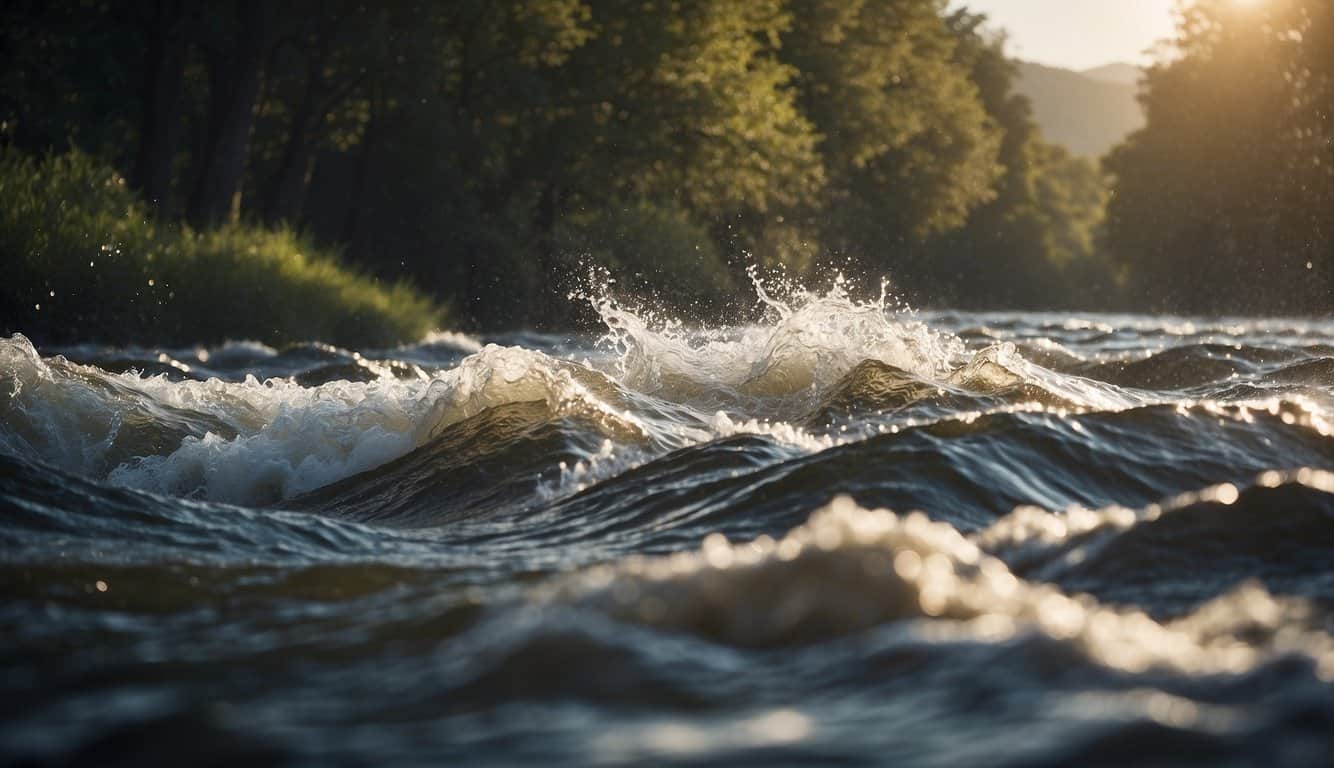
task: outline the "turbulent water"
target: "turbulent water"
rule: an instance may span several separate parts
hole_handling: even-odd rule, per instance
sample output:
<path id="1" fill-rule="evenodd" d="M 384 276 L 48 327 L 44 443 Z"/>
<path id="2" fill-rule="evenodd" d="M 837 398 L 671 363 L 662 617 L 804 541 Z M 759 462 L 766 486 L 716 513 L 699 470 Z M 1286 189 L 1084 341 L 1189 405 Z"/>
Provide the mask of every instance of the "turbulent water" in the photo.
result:
<path id="1" fill-rule="evenodd" d="M 277 350 L 249 341 L 188 349 L 36 348 L 22 335 L 0 341 L 0 761 L 28 765 L 334 765 L 459 764 L 1326 765 L 1334 751 L 1334 321 L 1173 319 L 1137 316 L 912 314 L 834 292 L 760 297 L 762 318 L 748 326 L 708 329 L 656 322 L 607 300 L 596 301 L 609 333 L 569 339 L 525 334 L 478 340 L 444 333 L 404 348 L 355 352 L 314 343 Z"/>

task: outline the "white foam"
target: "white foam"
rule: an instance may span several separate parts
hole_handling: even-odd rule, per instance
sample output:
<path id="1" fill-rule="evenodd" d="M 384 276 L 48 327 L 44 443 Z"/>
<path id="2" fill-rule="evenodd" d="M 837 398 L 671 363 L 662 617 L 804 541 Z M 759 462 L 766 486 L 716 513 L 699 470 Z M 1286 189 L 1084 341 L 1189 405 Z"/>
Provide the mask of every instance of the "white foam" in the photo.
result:
<path id="1" fill-rule="evenodd" d="M 757 278 L 754 287 L 765 321 L 738 328 L 690 330 L 680 323 L 655 321 L 650 313 L 630 311 L 602 293 L 592 299 L 608 328 L 612 359 L 584 365 L 520 347 L 483 346 L 461 334 L 435 333 L 416 345 L 474 351 L 451 369 L 403 381 L 387 375 L 367 383 L 338 381 L 307 388 L 288 380 L 182 381 L 111 374 L 57 359 L 43 361 L 23 336 L 0 341 L 6 379 L 16 391 L 4 406 L 0 445 L 78 472 L 160 492 L 244 503 L 280 500 L 378 466 L 422 445 L 443 427 L 499 404 L 544 401 L 554 415 L 588 418 L 617 443 L 649 442 L 658 451 L 742 433 L 760 434 L 813 453 L 875 430 L 827 436 L 797 426 L 848 372 L 867 359 L 883 362 L 938 386 L 986 393 L 1029 383 L 1080 407 L 1120 409 L 1139 402 L 1114 387 L 1049 371 L 1026 360 L 1008 342 L 969 355 L 960 339 L 931 329 L 881 296 L 875 301 L 855 301 L 840 281 L 824 294 L 788 287 L 781 296 Z M 652 457 L 640 451 L 617 451 L 570 468 L 568 488 L 577 488 L 614 470 Z M 254 342 L 231 342 L 201 354 L 212 364 L 270 359 L 276 351 Z"/>
<path id="2" fill-rule="evenodd" d="M 484 345 L 474 337 L 460 332 L 435 330 L 428 333 L 422 340 L 415 344 L 406 346 L 401 348 L 436 347 L 444 347 L 470 353 L 480 352 Z"/>
<path id="3" fill-rule="evenodd" d="M 1116 505 L 1094 510 L 1076 506 L 1062 511 L 1052 512 L 1033 506 L 1022 505 L 971 537 L 986 552 L 1001 555 L 1011 562 L 1042 556 L 1060 550 L 1073 541 L 1083 539 L 1085 546 L 1068 554 L 1068 558 L 1077 561 L 1083 557 L 1082 551 L 1106 535 L 1112 535 L 1175 513 L 1201 503 L 1235 504 L 1240 497 L 1240 491 L 1232 483 L 1223 483 L 1196 491 L 1184 493 L 1140 509 L 1131 509 Z M 1334 494 L 1334 473 L 1305 468 L 1288 472 L 1270 471 L 1258 476 L 1255 485 L 1259 487 L 1275 487 L 1286 484 L 1301 485 Z"/>
<path id="4" fill-rule="evenodd" d="M 926 637 L 998 641 L 1035 631 L 1077 649 L 1095 663 L 1133 673 L 1161 667 L 1196 674 L 1245 672 L 1258 664 L 1289 653 L 1309 656 L 1325 678 L 1334 678 L 1334 638 L 1311 622 L 1314 610 L 1305 600 L 1273 597 L 1258 585 L 1247 584 L 1166 625 L 1135 609 L 1103 605 L 1085 595 L 1065 595 L 1052 586 L 1023 581 L 947 523 L 931 521 L 919 513 L 902 516 L 883 510 L 866 510 L 844 496 L 821 509 L 779 541 L 766 537 L 734 545 L 719 534 L 709 535 L 698 550 L 661 557 L 635 556 L 539 587 L 533 599 L 576 604 L 628 620 L 748 647 L 823 640 L 898 620 L 916 621 L 916 629 Z"/>
<path id="5" fill-rule="evenodd" d="M 464 360 L 458 367 L 422 380 L 381 379 L 365 383 L 338 381 L 311 388 L 286 380 L 227 382 L 218 380 L 173 382 L 163 377 L 142 378 L 129 374 L 113 375 L 60 360 L 42 361 L 26 338 L 0 339 L 0 384 L 9 394 L 0 413 L 2 447 L 87 474 L 106 474 L 113 482 L 165 493 L 240 503 L 260 503 L 286 498 L 378 466 L 420 446 L 448 425 L 505 403 L 541 401 L 556 415 L 579 416 L 621 436 L 642 435 L 645 429 L 632 414 L 606 402 L 615 396 L 616 386 L 599 374 L 530 350 L 489 346 Z M 211 430 L 201 436 L 188 436 L 162 453 L 123 455 L 162 440 L 164 416 L 172 411 L 195 417 L 196 424 L 223 423 L 233 435 Z"/>
<path id="6" fill-rule="evenodd" d="M 233 364 L 240 362 L 257 361 L 275 357 L 279 354 L 277 350 L 261 342 L 250 340 L 228 340 L 221 345 L 211 348 L 200 348 L 197 352 L 201 362 L 212 362 L 219 365 Z"/>
<path id="7" fill-rule="evenodd" d="M 839 444 L 839 440 L 829 435 L 814 435 L 806 430 L 786 422 L 771 422 L 752 419 L 736 421 L 723 411 L 717 411 L 709 424 L 718 437 L 729 437 L 741 434 L 763 435 L 771 438 L 782 444 L 799 448 L 811 453 L 819 452 Z"/>
<path id="8" fill-rule="evenodd" d="M 879 360 L 926 378 L 942 378 L 965 357 L 962 342 L 953 336 L 937 333 L 910 316 L 889 309 L 884 296 L 871 303 L 851 299 L 840 282 L 824 295 L 797 289 L 787 302 L 772 297 L 763 283 L 756 278 L 755 289 L 768 318 L 761 324 L 722 330 L 691 330 L 672 322 L 651 323 L 651 314 L 629 310 L 605 294 L 594 295 L 592 302 L 609 329 L 608 340 L 619 352 L 618 367 L 621 381 L 636 390 L 713 410 L 724 404 L 742 404 L 754 416 L 774 415 L 773 405 L 795 402 L 806 408 L 850 370 L 867 359 Z"/>

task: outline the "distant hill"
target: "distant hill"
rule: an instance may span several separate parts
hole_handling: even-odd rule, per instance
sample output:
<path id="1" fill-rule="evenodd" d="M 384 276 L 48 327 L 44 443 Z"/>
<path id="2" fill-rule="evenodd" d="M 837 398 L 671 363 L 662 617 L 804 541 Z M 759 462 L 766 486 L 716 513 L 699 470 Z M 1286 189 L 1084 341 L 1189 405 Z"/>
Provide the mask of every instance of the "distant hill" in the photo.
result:
<path id="1" fill-rule="evenodd" d="M 1080 74 L 1099 81 L 1132 85 L 1137 85 L 1143 74 L 1143 70 L 1132 64 L 1121 62 L 1117 62 L 1094 68 L 1083 70 Z"/>
<path id="2" fill-rule="evenodd" d="M 1035 119 L 1048 140 L 1066 147 L 1075 154 L 1099 158 L 1133 131 L 1143 126 L 1144 116 L 1136 98 L 1139 71 L 1130 65 L 1113 64 L 1083 73 L 1020 61 L 1016 90 L 1031 99 Z"/>

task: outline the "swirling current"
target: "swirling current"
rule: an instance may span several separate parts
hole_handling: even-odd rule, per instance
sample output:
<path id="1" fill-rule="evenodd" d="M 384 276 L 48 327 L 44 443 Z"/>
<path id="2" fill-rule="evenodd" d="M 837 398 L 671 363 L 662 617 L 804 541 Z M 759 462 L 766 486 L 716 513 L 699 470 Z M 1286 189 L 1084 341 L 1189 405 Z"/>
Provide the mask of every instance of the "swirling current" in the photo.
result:
<path id="1" fill-rule="evenodd" d="M 760 296 L 760 321 L 709 329 L 656 321 L 604 298 L 595 301 L 608 332 L 583 336 L 437 334 L 409 347 L 355 352 L 314 342 L 278 350 L 251 341 L 190 348 L 36 347 L 20 334 L 0 341 L 0 762 L 16 765 L 1210 765 L 1327 765 L 1334 750 L 1334 321 L 906 312 L 835 290 Z"/>

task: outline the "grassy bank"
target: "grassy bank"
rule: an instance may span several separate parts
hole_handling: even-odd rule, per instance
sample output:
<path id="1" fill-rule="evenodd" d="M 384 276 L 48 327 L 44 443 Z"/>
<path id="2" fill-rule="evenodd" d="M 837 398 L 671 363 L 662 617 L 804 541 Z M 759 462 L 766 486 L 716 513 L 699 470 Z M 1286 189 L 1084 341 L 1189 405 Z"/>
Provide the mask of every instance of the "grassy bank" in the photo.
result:
<path id="1" fill-rule="evenodd" d="M 9 149 L 0 149 L 0 329 L 51 341 L 179 344 L 248 337 L 274 344 L 316 339 L 354 347 L 387 345 L 417 339 L 442 321 L 442 310 L 406 283 L 386 285 L 353 270 L 293 233 L 235 226 L 207 232 L 150 220 L 147 209 L 115 171 L 78 152 L 36 160 Z"/>

